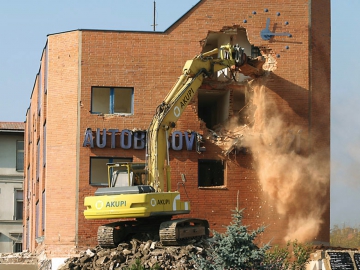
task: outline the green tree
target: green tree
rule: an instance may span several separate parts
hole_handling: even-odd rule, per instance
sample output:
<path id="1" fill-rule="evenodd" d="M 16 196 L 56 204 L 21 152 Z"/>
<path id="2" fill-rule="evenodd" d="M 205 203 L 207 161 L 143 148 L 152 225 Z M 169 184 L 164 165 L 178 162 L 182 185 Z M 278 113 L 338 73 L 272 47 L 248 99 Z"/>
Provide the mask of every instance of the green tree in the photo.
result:
<path id="1" fill-rule="evenodd" d="M 242 225 L 243 211 L 236 208 L 233 212 L 232 217 L 232 221 L 229 226 L 226 227 L 226 233 L 220 233 L 213 231 L 213 236 L 208 247 L 205 252 L 205 256 L 193 257 L 200 269 L 216 270 L 231 269 L 260 269 L 262 261 L 265 257 L 266 251 L 271 247 L 267 244 L 260 248 L 254 243 L 255 238 L 264 231 L 264 227 L 261 227 L 249 233 L 247 226 Z"/>

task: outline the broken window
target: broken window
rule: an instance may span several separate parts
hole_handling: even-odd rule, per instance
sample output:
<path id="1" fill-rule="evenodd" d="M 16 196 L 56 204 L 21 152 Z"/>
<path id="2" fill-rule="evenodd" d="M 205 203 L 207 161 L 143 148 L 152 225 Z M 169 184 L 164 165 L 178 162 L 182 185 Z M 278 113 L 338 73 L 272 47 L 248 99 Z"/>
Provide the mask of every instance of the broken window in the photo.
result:
<path id="1" fill-rule="evenodd" d="M 133 114 L 133 94 L 134 90 L 133 88 L 115 87 L 92 87 L 91 113 L 96 114 L 116 114 L 129 115 Z"/>
<path id="2" fill-rule="evenodd" d="M 223 186 L 224 184 L 224 162 L 221 160 L 209 160 L 202 159 L 198 160 L 198 186 L 201 187 L 206 187 Z"/>
<path id="3" fill-rule="evenodd" d="M 133 160 L 130 158 L 103 158 L 93 157 L 91 158 L 90 159 L 90 184 L 93 185 L 97 185 L 108 186 L 108 168 L 107 163 L 127 162 L 131 162 Z M 124 172 L 126 172 L 126 167 L 123 168 Z"/>

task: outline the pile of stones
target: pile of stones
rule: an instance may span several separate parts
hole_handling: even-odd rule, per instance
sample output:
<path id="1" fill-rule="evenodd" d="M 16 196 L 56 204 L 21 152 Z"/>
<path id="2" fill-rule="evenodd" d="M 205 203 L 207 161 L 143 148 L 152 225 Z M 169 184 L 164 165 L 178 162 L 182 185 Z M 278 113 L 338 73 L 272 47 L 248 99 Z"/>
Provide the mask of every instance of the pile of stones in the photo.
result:
<path id="1" fill-rule="evenodd" d="M 25 252 L 13 253 L 0 253 L 0 264 L 14 264 L 19 263 L 28 264 L 37 263 L 37 257 L 33 254 L 27 251 L 23 251 Z M 1 270 L 1 265 L 0 268 Z"/>
<path id="2" fill-rule="evenodd" d="M 109 270 L 128 269 L 139 269 L 132 267 L 139 266 L 143 269 L 174 269 L 178 270 L 193 269 L 197 269 L 196 265 L 193 259 L 196 256 L 205 256 L 205 248 L 207 244 L 205 240 L 197 241 L 193 241 L 192 243 L 182 246 L 162 246 L 160 242 L 151 240 L 143 241 L 136 239 L 132 239 L 129 241 L 124 243 L 120 243 L 117 248 L 105 249 L 98 246 L 93 249 L 88 249 L 80 253 L 78 257 L 69 258 L 58 270 L 72 269 L 74 270 L 81 269 L 88 270 L 92 269 L 97 270 L 105 269 Z"/>

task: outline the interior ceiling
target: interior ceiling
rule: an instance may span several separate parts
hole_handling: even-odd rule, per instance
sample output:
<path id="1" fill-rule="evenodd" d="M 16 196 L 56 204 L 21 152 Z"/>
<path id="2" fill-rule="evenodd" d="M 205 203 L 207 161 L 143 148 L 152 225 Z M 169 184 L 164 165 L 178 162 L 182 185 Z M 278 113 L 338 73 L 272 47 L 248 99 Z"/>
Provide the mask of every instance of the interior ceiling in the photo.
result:
<path id="1" fill-rule="evenodd" d="M 217 48 L 218 44 L 218 37 L 220 33 L 209 33 L 206 39 L 206 41 L 205 45 L 208 46 L 216 46 Z"/>
<path id="2" fill-rule="evenodd" d="M 199 89 L 198 92 L 198 98 L 199 100 L 202 104 L 213 103 L 217 101 L 226 94 L 226 91 L 220 90 L 215 90 Z"/>

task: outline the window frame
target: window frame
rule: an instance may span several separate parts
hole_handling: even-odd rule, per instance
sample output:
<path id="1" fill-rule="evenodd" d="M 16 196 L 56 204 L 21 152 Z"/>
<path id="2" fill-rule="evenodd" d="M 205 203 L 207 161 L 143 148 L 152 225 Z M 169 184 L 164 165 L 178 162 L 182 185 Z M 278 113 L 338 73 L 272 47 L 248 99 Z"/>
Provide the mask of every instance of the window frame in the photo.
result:
<path id="1" fill-rule="evenodd" d="M 45 224 L 46 208 L 46 196 L 45 189 L 42 193 L 42 205 L 41 209 L 42 215 L 42 220 L 41 224 L 42 228 L 41 228 L 44 233 L 45 229 Z"/>
<path id="2" fill-rule="evenodd" d="M 38 94 L 37 107 L 38 105 L 37 111 L 39 117 L 41 114 L 42 96 L 43 92 L 42 94 L 42 70 L 41 65 L 39 70 L 38 77 Z"/>
<path id="3" fill-rule="evenodd" d="M 224 160 L 218 159 L 199 159 L 198 162 L 198 187 L 201 188 L 223 188 L 226 186 L 225 177 L 226 167 L 226 163 Z M 204 168 L 201 168 L 201 166 L 206 164 L 207 165 L 207 169 L 209 170 L 208 176 L 213 175 L 211 176 L 221 175 L 220 182 L 219 184 L 214 184 L 219 181 L 214 182 L 214 180 L 210 181 L 206 178 L 208 177 L 204 175 Z M 215 171 L 218 170 L 221 169 L 222 173 Z"/>
<path id="4" fill-rule="evenodd" d="M 40 217 L 39 215 L 40 211 L 39 207 L 40 207 L 39 201 L 38 199 L 35 205 L 35 238 L 36 240 L 39 236 L 39 221 Z"/>
<path id="5" fill-rule="evenodd" d="M 36 181 L 38 182 L 40 178 L 40 148 L 41 146 L 40 141 L 40 137 L 37 141 L 37 150 L 36 157 L 37 161 L 36 166 Z"/>
<path id="6" fill-rule="evenodd" d="M 24 140 L 17 140 L 16 143 L 16 171 L 21 172 L 25 171 L 24 170 Z M 20 166 L 21 164 L 19 164 L 19 155 L 22 155 L 22 164 L 21 169 Z M 19 144 L 20 143 L 22 143 L 22 149 L 20 149 Z"/>
<path id="7" fill-rule="evenodd" d="M 46 121 L 43 126 L 43 167 L 46 167 Z"/>
<path id="8" fill-rule="evenodd" d="M 11 239 L 12 239 L 13 247 L 13 252 L 16 253 L 22 252 L 22 240 L 23 234 L 21 233 L 10 233 Z"/>
<path id="9" fill-rule="evenodd" d="M 134 87 L 120 87 L 98 86 L 92 86 L 91 89 L 91 106 L 90 110 L 91 114 L 98 114 L 102 115 L 106 114 L 127 116 L 128 115 L 134 115 Z M 108 112 L 102 111 L 94 111 L 95 101 L 94 93 L 96 89 L 101 89 L 108 90 L 109 92 L 108 99 Z M 131 91 L 130 96 L 130 101 L 129 99 L 130 105 L 130 112 L 115 112 L 115 108 L 116 102 L 120 99 L 116 98 L 117 94 L 122 90 L 129 90 Z"/>
<path id="10" fill-rule="evenodd" d="M 133 160 L 133 158 L 123 157 L 105 157 L 97 156 L 95 157 L 90 157 L 89 166 L 89 184 L 92 186 L 108 186 L 108 173 L 107 175 L 108 170 L 107 166 L 104 166 L 105 172 L 106 172 L 104 177 L 103 177 L 105 181 L 99 182 L 93 182 L 92 179 L 93 175 L 92 170 L 94 165 L 92 164 L 92 160 L 98 160 L 102 159 L 107 161 L 103 164 L 106 165 L 106 163 L 126 162 L 132 162 Z"/>
<path id="11" fill-rule="evenodd" d="M 15 188 L 14 191 L 14 220 L 23 220 L 23 205 L 24 201 L 23 199 L 24 193 L 23 189 L 17 188 Z M 19 190 L 20 191 L 22 192 L 22 198 L 20 199 L 19 200 L 17 195 Z M 21 219 L 19 218 L 18 217 L 18 212 L 21 213 Z M 18 205 L 20 202 L 21 206 L 21 207 Z M 19 208 L 21 209 L 18 209 Z"/>

